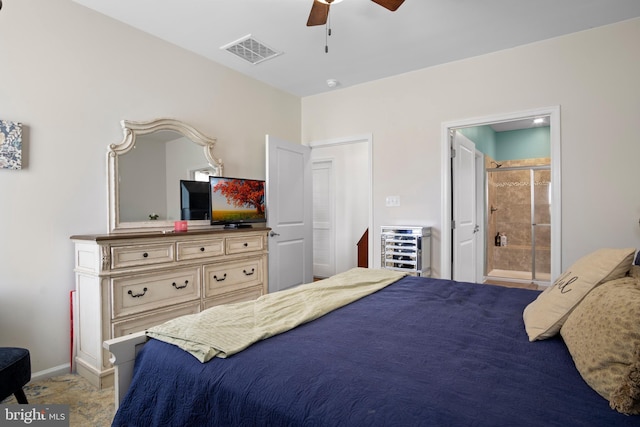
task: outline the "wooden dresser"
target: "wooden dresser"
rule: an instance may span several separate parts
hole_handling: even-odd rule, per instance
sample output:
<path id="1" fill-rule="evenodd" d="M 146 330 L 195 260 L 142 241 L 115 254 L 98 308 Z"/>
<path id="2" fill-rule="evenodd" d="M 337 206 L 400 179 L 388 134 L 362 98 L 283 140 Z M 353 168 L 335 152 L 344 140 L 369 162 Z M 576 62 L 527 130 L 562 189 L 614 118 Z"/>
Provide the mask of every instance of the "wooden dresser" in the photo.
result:
<path id="1" fill-rule="evenodd" d="M 113 369 L 109 360 L 110 354 L 102 348 L 103 341 L 136 332 L 185 314 L 191 314 L 219 304 L 251 300 L 268 293 L 267 228 L 250 228 L 231 230 L 212 229 L 173 233 L 151 232 L 101 235 L 78 235 L 70 237 L 75 245 L 76 306 L 74 330 L 77 372 L 99 388 L 111 386 L 113 382 Z"/>

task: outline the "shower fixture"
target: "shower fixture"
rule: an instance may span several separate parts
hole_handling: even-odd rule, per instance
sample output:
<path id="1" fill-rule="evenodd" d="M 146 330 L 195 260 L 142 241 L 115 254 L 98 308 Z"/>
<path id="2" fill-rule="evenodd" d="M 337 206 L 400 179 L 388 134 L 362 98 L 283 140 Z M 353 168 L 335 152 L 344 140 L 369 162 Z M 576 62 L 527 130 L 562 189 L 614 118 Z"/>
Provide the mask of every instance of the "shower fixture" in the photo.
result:
<path id="1" fill-rule="evenodd" d="M 495 164 L 496 166 L 494 167 L 499 168 L 503 165 L 494 161 L 492 161 L 491 164 Z"/>

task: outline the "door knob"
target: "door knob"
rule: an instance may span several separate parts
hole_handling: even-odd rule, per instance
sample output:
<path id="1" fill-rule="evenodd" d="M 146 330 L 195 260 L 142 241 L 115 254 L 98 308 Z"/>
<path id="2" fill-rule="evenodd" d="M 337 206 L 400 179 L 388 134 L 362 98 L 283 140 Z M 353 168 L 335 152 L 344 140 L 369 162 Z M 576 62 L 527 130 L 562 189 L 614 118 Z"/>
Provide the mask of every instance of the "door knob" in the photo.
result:
<path id="1" fill-rule="evenodd" d="M 270 230 L 269 236 L 272 237 L 279 236 L 280 234 L 275 232 L 272 230 L 271 232 Z"/>
<path id="2" fill-rule="evenodd" d="M 477 225 L 474 226 L 473 233 L 475 233 L 479 232 L 480 228 L 479 225 L 475 224 Z"/>

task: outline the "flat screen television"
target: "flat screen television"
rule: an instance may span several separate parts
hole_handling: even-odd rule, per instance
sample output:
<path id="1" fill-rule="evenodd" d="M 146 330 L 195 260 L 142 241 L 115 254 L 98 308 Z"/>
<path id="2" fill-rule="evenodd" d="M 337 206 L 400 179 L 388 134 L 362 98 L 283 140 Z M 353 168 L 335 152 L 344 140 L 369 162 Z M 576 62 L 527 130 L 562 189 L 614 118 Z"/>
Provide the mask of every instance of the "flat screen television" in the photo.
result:
<path id="1" fill-rule="evenodd" d="M 210 176 L 209 180 L 210 190 L 211 212 L 211 225 L 224 225 L 228 228 L 243 227 L 249 227 L 254 223 L 266 223 L 265 195 L 265 181 L 259 180 Z"/>
<path id="2" fill-rule="evenodd" d="M 210 204 L 210 200 L 209 183 L 205 181 L 200 181 L 180 180 L 181 220 L 209 220 Z"/>

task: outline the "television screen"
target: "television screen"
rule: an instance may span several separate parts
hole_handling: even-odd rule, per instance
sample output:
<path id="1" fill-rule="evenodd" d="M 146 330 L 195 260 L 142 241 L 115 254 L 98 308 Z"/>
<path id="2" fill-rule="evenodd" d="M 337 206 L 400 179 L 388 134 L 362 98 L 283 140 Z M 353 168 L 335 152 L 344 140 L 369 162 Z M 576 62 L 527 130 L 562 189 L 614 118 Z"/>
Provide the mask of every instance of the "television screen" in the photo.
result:
<path id="1" fill-rule="evenodd" d="M 262 180 L 258 180 L 211 176 L 209 179 L 211 208 L 211 225 L 218 225 L 223 224 L 229 226 L 248 226 L 252 223 L 266 222 L 265 199 L 265 182 Z"/>
<path id="2" fill-rule="evenodd" d="M 209 214 L 210 207 L 209 182 L 182 180 L 180 181 L 181 219 L 184 220 L 206 220 L 210 219 Z"/>

